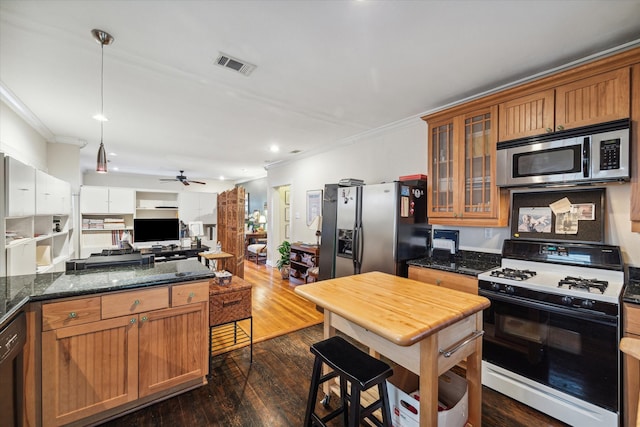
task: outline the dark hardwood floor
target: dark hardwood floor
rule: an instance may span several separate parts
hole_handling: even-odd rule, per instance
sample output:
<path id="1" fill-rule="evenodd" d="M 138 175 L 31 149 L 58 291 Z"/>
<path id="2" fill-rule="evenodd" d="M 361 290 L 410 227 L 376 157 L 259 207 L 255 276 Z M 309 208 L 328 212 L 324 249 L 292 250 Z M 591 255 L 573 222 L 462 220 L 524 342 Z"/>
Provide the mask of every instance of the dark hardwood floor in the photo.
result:
<path id="1" fill-rule="evenodd" d="M 212 358 L 210 379 L 207 385 L 107 422 L 102 426 L 109 427 L 134 426 L 163 427 L 188 426 L 220 426 L 241 427 L 284 426 L 301 427 L 303 422 L 313 361 L 309 348 L 312 343 L 322 340 L 322 324 L 288 333 L 254 344 L 253 364 L 250 363 L 250 355 L 248 346 Z M 564 424 L 490 389 L 483 387 L 482 425 L 486 427 L 564 426 Z M 252 281 L 271 282 L 278 279 L 268 267 L 247 265 L 251 272 L 244 276 Z M 267 286 L 275 290 L 281 286 Z"/>

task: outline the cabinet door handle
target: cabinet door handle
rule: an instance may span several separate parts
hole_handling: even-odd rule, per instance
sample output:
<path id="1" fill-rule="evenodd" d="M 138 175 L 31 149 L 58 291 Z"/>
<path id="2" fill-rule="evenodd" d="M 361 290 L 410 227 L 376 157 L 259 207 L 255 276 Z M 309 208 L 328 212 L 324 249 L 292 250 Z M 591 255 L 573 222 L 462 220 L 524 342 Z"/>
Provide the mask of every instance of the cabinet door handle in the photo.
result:
<path id="1" fill-rule="evenodd" d="M 558 125 L 557 130 L 561 131 L 564 130 L 564 126 L 560 125 Z"/>
<path id="2" fill-rule="evenodd" d="M 130 319 L 130 324 L 133 325 L 136 323 L 136 319 L 135 318 L 131 318 L 133 319 Z"/>
<path id="3" fill-rule="evenodd" d="M 141 322 L 145 322 L 149 319 L 148 318 L 147 316 L 143 316 L 141 319 Z"/>
<path id="4" fill-rule="evenodd" d="M 75 312 L 70 312 L 68 316 L 69 319 L 73 319 L 77 318 L 77 313 Z"/>
<path id="5" fill-rule="evenodd" d="M 545 129 L 547 133 L 551 133 L 552 131 L 552 129 L 551 128 L 547 128 Z"/>

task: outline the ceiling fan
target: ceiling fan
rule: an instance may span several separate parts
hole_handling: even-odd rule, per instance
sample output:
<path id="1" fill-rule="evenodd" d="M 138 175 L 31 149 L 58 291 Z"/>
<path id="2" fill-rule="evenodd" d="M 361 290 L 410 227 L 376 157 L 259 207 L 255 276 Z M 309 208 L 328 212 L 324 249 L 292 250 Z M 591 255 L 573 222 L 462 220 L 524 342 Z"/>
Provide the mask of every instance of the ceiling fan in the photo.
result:
<path id="1" fill-rule="evenodd" d="M 205 185 L 206 183 L 201 181 L 189 180 L 184 174 L 184 170 L 180 170 L 180 174 L 175 177 L 176 178 L 168 179 L 160 179 L 160 181 L 178 181 L 182 183 L 184 186 L 189 185 L 192 183 Z"/>

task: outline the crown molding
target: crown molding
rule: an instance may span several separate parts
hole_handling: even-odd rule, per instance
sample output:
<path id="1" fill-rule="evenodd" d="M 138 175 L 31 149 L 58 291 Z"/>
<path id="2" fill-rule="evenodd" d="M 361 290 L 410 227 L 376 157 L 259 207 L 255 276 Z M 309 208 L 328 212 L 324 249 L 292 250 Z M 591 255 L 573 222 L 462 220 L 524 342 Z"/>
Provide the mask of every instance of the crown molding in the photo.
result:
<path id="1" fill-rule="evenodd" d="M 4 83 L 0 80 L 0 100 L 6 104 L 28 124 L 34 129 L 48 142 L 55 142 L 55 136 L 40 120 Z"/>

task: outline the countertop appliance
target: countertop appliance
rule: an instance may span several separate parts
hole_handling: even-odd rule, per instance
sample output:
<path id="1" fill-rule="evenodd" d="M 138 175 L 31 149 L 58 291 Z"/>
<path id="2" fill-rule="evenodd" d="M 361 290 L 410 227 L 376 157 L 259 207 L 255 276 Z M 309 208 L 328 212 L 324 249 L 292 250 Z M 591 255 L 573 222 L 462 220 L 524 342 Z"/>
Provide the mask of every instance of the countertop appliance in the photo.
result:
<path id="1" fill-rule="evenodd" d="M 426 221 L 426 182 L 417 180 L 348 187 L 338 187 L 337 192 L 337 207 L 335 229 L 336 236 L 335 277 L 340 277 L 372 271 L 379 271 L 406 277 L 408 272 L 407 260 L 423 257 L 428 254 L 431 227 Z"/>
<path id="2" fill-rule="evenodd" d="M 497 158 L 496 179 L 497 185 L 504 187 L 522 187 L 552 185 L 571 183 L 598 183 L 610 181 L 626 181 L 630 179 L 630 165 L 632 159 L 630 153 L 630 119 L 625 119 L 592 126 L 578 128 L 546 135 L 497 143 Z"/>
<path id="3" fill-rule="evenodd" d="M 504 240 L 501 267 L 479 274 L 479 294 L 490 299 L 491 305 L 483 314 L 484 327 L 482 380 L 483 384 L 571 425 L 584 427 L 619 426 L 621 403 L 621 356 L 617 346 L 621 335 L 621 296 L 624 285 L 624 268 L 620 247 L 580 243 L 568 243 L 522 240 Z"/>
<path id="4" fill-rule="evenodd" d="M 23 413 L 23 383 L 22 379 L 23 367 L 23 348 L 26 342 L 27 331 L 26 328 L 26 317 L 24 313 L 20 313 L 4 327 L 0 331 L 0 378 L 2 378 L 2 387 L 0 387 L 0 412 L 2 415 L 2 424 L 10 427 L 21 426 Z"/>

